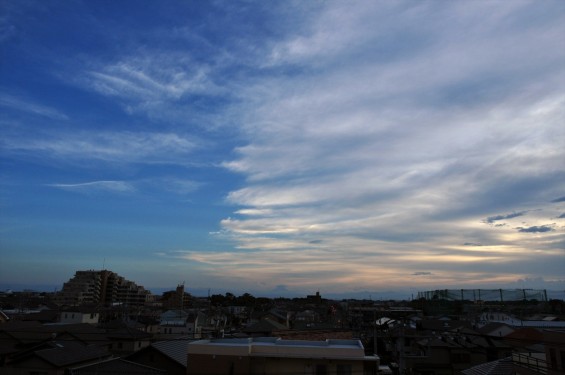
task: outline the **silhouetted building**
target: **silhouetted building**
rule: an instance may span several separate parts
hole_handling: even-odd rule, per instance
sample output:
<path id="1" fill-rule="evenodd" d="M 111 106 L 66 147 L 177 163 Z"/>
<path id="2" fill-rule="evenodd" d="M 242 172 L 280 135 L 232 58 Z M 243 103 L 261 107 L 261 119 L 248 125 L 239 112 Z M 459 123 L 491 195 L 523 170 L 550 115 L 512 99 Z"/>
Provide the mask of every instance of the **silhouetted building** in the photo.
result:
<path id="1" fill-rule="evenodd" d="M 57 294 L 56 301 L 61 305 L 81 305 L 85 304 L 108 305 L 116 303 L 120 303 L 137 306 L 144 304 L 151 293 L 133 282 L 113 272 L 106 270 L 88 270 L 86 271 L 77 271 L 74 276 L 68 282 L 64 283 L 62 291 Z"/>
<path id="2" fill-rule="evenodd" d="M 188 308 L 190 305 L 190 295 L 184 291 L 184 284 L 179 284 L 175 291 L 170 291 L 163 293 L 162 302 L 163 308 L 168 310 L 172 310 L 176 309 L 181 310 Z"/>

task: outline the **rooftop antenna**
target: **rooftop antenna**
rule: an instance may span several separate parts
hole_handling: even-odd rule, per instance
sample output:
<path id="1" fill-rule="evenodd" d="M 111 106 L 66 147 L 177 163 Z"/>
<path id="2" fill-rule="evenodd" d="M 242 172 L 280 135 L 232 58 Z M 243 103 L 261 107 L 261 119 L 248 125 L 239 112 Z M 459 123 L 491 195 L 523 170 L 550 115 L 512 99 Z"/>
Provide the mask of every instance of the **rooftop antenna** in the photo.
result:
<path id="1" fill-rule="evenodd" d="M 103 263 L 102 270 L 106 269 L 105 268 L 105 258 L 103 258 Z"/>

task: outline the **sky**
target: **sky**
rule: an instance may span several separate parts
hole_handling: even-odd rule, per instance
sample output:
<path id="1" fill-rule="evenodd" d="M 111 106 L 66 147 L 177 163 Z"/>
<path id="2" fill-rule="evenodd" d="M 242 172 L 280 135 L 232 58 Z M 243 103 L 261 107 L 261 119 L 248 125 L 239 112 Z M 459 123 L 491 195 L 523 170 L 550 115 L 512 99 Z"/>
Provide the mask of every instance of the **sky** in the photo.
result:
<path id="1" fill-rule="evenodd" d="M 355 295 L 460 288 L 542 288 L 565 291 L 565 1 L 132 1 L 55 1 L 0 0 L 0 288 L 59 288 L 78 270 L 107 268 L 149 289 L 172 288 L 184 281 L 188 291 L 267 295 Z"/>

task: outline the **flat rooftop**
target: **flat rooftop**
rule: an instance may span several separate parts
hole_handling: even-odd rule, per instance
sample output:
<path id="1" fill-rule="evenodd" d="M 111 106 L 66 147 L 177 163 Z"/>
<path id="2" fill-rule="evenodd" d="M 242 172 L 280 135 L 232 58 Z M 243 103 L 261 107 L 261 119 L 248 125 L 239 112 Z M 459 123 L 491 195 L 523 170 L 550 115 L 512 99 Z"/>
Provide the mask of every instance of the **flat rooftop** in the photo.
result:
<path id="1" fill-rule="evenodd" d="M 379 357 L 373 356 L 366 357 L 364 353 L 364 348 L 360 340 L 333 339 L 329 339 L 322 341 L 300 340 L 287 340 L 276 337 L 260 337 L 256 338 L 218 339 L 211 339 L 201 340 L 193 342 L 188 345 L 188 354 L 195 354 L 230 355 L 262 357 L 310 358 L 329 358 L 355 360 L 377 360 Z"/>

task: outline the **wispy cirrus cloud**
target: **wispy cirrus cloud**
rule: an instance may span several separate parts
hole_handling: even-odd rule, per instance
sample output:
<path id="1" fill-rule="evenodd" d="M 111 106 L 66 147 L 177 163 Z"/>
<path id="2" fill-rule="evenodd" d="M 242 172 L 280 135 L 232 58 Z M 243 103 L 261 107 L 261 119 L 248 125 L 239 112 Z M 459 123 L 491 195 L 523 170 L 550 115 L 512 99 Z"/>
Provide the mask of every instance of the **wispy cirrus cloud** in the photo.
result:
<path id="1" fill-rule="evenodd" d="M 562 213 L 563 180 L 565 97 L 563 86 L 565 53 L 561 45 L 565 22 L 562 3 L 547 1 L 542 5 L 521 0 L 503 3 L 467 2 L 378 2 L 361 0 L 353 5 L 337 2 L 262 4 L 181 3 L 148 7 L 168 16 L 166 22 L 140 9 L 148 22 L 139 23 L 131 16 L 124 25 L 115 23 L 114 8 L 76 3 L 72 7 L 47 4 L 40 20 L 67 13 L 67 31 L 80 26 L 97 45 L 84 50 L 82 34 L 76 38 L 51 38 L 51 45 L 42 47 L 43 37 L 30 44 L 35 55 L 49 62 L 45 77 L 59 79 L 61 98 L 72 98 L 65 108 L 80 120 L 54 127 L 62 118 L 40 106 L 34 112 L 51 121 L 16 123 L 2 137 L 2 154 L 28 165 L 46 164 L 63 172 L 52 187 L 69 191 L 131 193 L 157 200 L 168 192 L 186 198 L 207 186 L 202 207 L 214 212 L 222 204 L 221 215 L 182 212 L 197 216 L 186 232 L 205 228 L 206 244 L 199 246 L 199 235 L 172 239 L 169 246 L 194 249 L 177 252 L 158 251 L 159 257 L 211 284 L 276 290 L 277 286 L 310 292 L 321 287 L 336 291 L 398 287 L 493 286 L 543 275 L 557 280 L 562 273 L 564 228 L 556 225 L 545 231 L 548 222 Z M 39 35 L 46 29 L 62 36 L 47 22 L 26 23 L 23 16 L 16 19 Z M 191 169 L 197 159 L 207 166 L 221 164 L 226 170 Z M 234 211 L 225 215 L 226 202 Z"/>
<path id="2" fill-rule="evenodd" d="M 54 108 L 36 103 L 30 100 L 27 100 L 16 96 L 4 94 L 0 94 L 0 106 L 1 106 L 17 110 L 23 112 L 31 113 L 37 115 L 49 118 L 53 120 L 68 120 L 69 118 L 66 114 Z"/>
<path id="3" fill-rule="evenodd" d="M 145 192 L 158 190 L 163 191 L 181 196 L 185 196 L 195 192 L 204 184 L 194 180 L 171 177 L 155 177 L 129 181 L 113 180 L 105 180 L 77 183 L 57 183 L 47 184 L 47 186 L 69 191 L 89 193 L 94 192 L 113 192 L 117 193 L 138 192 Z"/>
<path id="4" fill-rule="evenodd" d="M 89 182 L 72 184 L 48 184 L 48 186 L 65 190 L 70 191 L 85 193 L 104 192 L 112 192 L 123 193 L 132 192 L 136 190 L 133 185 L 127 182 L 123 181 L 93 181 Z"/>
<path id="5" fill-rule="evenodd" d="M 216 114 L 204 112 L 216 100 L 225 101 L 232 95 L 229 89 L 216 83 L 215 80 L 219 79 L 217 71 L 211 68 L 214 62 L 196 61 L 188 51 L 157 50 L 153 51 L 138 51 L 129 55 L 120 56 L 115 62 L 91 62 L 89 68 L 78 71 L 74 83 L 82 88 L 117 100 L 128 114 L 143 114 L 154 120 L 163 120 L 179 125 L 193 124 L 199 127 L 209 129 L 217 127 L 221 119 L 219 106 Z"/>
<path id="6" fill-rule="evenodd" d="M 185 179 L 174 178 L 170 178 L 163 181 L 163 185 L 165 189 L 174 192 L 178 194 L 188 194 L 193 192 L 202 187 L 204 183 L 196 181 Z"/>
<path id="7" fill-rule="evenodd" d="M 90 160 L 102 162 L 129 163 L 161 163 L 182 164 L 189 163 L 186 157 L 200 147 L 195 138 L 183 136 L 173 133 L 143 132 L 115 131 L 106 131 L 100 132 L 82 131 L 75 133 L 61 133 L 50 134 L 41 138 L 15 138 L 3 140 L 3 147 L 6 152 L 35 155 L 71 162 Z"/>
<path id="8" fill-rule="evenodd" d="M 103 94 L 120 97 L 126 99 L 135 99 L 144 102 L 154 101 L 160 98 L 171 99 L 180 99 L 183 95 L 196 94 L 207 94 L 211 92 L 218 92 L 219 88 L 212 84 L 208 78 L 206 68 L 202 65 L 198 66 L 190 61 L 186 61 L 189 56 L 181 56 L 178 60 L 167 54 L 163 56 L 148 55 L 142 59 L 135 57 L 115 64 L 102 67 L 102 71 L 92 71 L 86 72 L 88 83 L 93 85 L 93 89 Z M 168 66 L 167 61 L 174 60 L 174 64 Z M 158 60 L 162 64 L 155 64 Z"/>
<path id="9" fill-rule="evenodd" d="M 349 12 L 341 12 L 341 4 L 327 3 L 308 26 L 296 27 L 297 33 L 273 46 L 266 60 L 269 67 L 288 68 L 283 75 L 266 77 L 257 85 L 241 88 L 242 95 L 250 104 L 243 124 L 250 143 L 237 149 L 237 158 L 224 162 L 225 167 L 248 178 L 245 186 L 228 194 L 228 202 L 241 206 L 236 217 L 222 220 L 222 226 L 242 247 L 254 242 L 262 251 L 252 254 L 257 258 L 274 256 L 269 249 L 287 245 L 296 254 L 313 252 L 310 240 L 324 237 L 324 247 L 315 250 L 316 255 L 337 267 L 358 262 L 338 258 L 336 249 L 351 249 L 343 239 L 364 239 L 373 245 L 368 254 L 392 248 L 425 264 L 435 259 L 458 269 L 457 263 L 475 262 L 486 270 L 502 260 L 511 261 L 503 249 L 511 245 L 524 261 L 532 254 L 521 249 L 520 233 L 509 227 L 480 228 L 481 216 L 490 224 L 523 216 L 532 210 L 541 208 L 562 182 L 564 152 L 559 138 L 565 136 L 561 123 L 565 115 L 565 96 L 553 77 L 563 75 L 564 53 L 555 48 L 563 30 L 558 13 L 548 18 L 544 24 L 530 20 L 531 3 L 512 3 L 503 7 L 461 3 L 438 7 L 432 3 L 384 5 L 364 2 Z M 491 255 L 437 253 L 434 248 L 460 243 L 462 238 L 476 238 Z M 413 264 L 389 264 L 394 257 L 380 255 L 377 268 L 407 269 L 402 274 L 412 273 Z M 521 209 L 511 214 L 487 216 L 494 211 L 507 211 Z M 541 247 L 551 249 L 555 244 L 549 239 Z M 541 54 L 529 60 L 532 47 Z M 528 29 L 519 26 L 525 21 L 530 22 Z"/>

